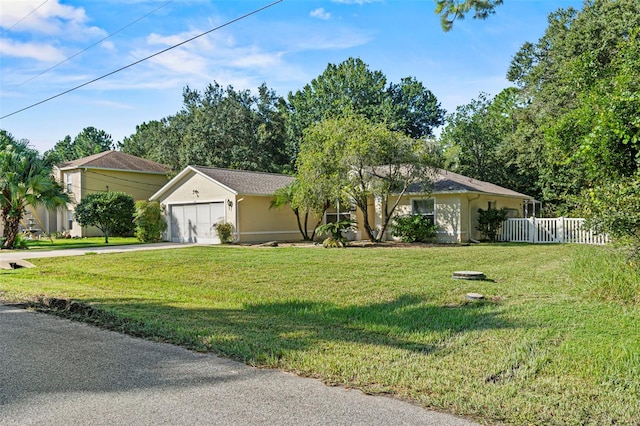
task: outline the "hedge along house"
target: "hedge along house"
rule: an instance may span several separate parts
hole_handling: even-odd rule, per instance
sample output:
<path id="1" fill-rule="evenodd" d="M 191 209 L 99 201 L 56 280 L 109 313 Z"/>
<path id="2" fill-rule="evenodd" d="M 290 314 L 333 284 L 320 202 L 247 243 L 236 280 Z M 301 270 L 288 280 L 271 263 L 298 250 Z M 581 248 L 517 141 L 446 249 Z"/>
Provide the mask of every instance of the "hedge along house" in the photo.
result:
<path id="1" fill-rule="evenodd" d="M 438 227 L 437 236 L 437 241 L 443 243 L 456 243 L 480 240 L 483 235 L 475 228 L 478 224 L 478 209 L 496 209 L 507 208 L 509 217 L 523 217 L 527 214 L 526 209 L 528 204 L 535 202 L 533 197 L 490 183 L 474 179 L 455 173 L 440 169 L 433 178 L 433 187 L 425 189 L 419 184 L 410 185 L 407 191 L 401 198 L 395 215 L 421 215 L 426 216 Z M 372 199 L 371 206 L 376 210 L 375 221 L 376 228 L 380 228 L 382 221 L 381 204 Z M 364 235 L 364 229 L 361 225 L 362 215 L 358 212 L 358 236 Z M 391 239 L 389 230 L 384 239 Z"/>
<path id="2" fill-rule="evenodd" d="M 290 184 L 295 179 L 291 176 L 269 173 L 196 166 L 188 166 L 152 196 L 150 200 L 160 202 L 164 210 L 168 226 L 165 239 L 174 242 L 192 242 L 210 244 L 220 243 L 214 225 L 225 222 L 233 225 L 237 242 L 245 242 L 288 241 L 301 239 L 296 217 L 290 208 L 270 208 L 272 195 L 275 191 Z"/>
<path id="3" fill-rule="evenodd" d="M 103 236 L 102 232 L 94 227 L 81 227 L 73 215 L 76 206 L 87 194 L 107 191 L 128 193 L 136 200 L 146 200 L 168 182 L 168 167 L 158 163 L 118 151 L 106 151 L 100 153 L 72 161 L 59 164 L 53 167 L 54 178 L 61 184 L 69 195 L 71 202 L 54 212 L 43 212 L 45 218 L 41 220 L 47 223 L 49 233 L 56 232 L 63 232 L 75 237 Z"/>

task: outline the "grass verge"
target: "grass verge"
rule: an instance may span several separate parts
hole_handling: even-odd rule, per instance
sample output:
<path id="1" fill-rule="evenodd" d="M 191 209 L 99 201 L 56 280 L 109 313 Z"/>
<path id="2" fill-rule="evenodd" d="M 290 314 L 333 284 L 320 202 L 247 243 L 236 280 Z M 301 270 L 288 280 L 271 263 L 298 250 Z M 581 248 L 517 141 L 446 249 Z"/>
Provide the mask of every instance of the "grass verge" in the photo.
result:
<path id="1" fill-rule="evenodd" d="M 573 246 L 484 245 L 467 247 L 437 247 L 420 249 L 362 248 L 347 249 L 210 247 L 35 260 L 38 268 L 0 272 L 0 298 L 15 301 L 32 300 L 39 297 L 70 300 L 92 309 L 64 309 L 76 316 L 88 318 L 110 328 L 203 351 L 212 351 L 253 365 L 278 368 L 321 379 L 327 383 L 360 388 L 366 392 L 391 394 L 433 408 L 493 423 L 532 424 L 637 424 L 640 414 L 640 308 L 635 304 L 620 305 L 593 298 L 572 280 L 569 266 L 577 248 Z M 487 274 L 488 281 L 461 281 L 450 278 L 454 270 L 480 270 Z M 464 298 L 469 291 L 485 294 L 485 301 L 471 302 Z"/>
<path id="2" fill-rule="evenodd" d="M 104 237 L 86 237 L 84 238 L 54 239 L 25 240 L 29 250 L 59 250 L 77 248 L 85 248 L 100 247 L 121 245 L 142 244 L 136 237 L 109 237 L 109 244 L 105 244 Z"/>

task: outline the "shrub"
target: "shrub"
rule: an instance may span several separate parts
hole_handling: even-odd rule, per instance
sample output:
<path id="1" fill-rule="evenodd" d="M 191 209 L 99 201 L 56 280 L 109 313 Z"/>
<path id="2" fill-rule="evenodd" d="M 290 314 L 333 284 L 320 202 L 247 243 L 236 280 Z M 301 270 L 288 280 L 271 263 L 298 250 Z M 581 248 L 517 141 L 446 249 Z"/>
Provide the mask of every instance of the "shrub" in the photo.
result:
<path id="1" fill-rule="evenodd" d="M 437 226 L 431 223 L 426 216 L 418 215 L 407 215 L 405 216 L 398 216 L 393 219 L 391 230 L 391 234 L 393 237 L 400 238 L 401 241 L 410 243 L 417 242 L 430 242 L 434 240 L 437 230 Z"/>
<path id="2" fill-rule="evenodd" d="M 156 201 L 151 202 L 147 201 L 138 201 L 136 204 L 136 210 L 134 214 L 135 234 L 140 241 L 147 242 L 156 242 L 162 240 L 162 233 L 167 229 L 167 225 L 162 215 L 162 210 L 160 204 Z"/>
<path id="3" fill-rule="evenodd" d="M 320 235 L 329 235 L 323 242 L 323 246 L 326 248 L 340 248 L 348 245 L 348 239 L 343 234 L 348 231 L 353 227 L 354 223 L 352 220 L 340 220 L 342 221 L 332 222 L 319 226 L 315 231 Z"/>
<path id="4" fill-rule="evenodd" d="M 497 238 L 497 234 L 504 221 L 507 219 L 508 211 L 505 207 L 501 209 L 487 209 L 489 210 L 478 209 L 479 216 L 478 219 L 478 224 L 476 227 L 483 235 L 487 239 L 491 242 L 494 242 Z"/>
<path id="5" fill-rule="evenodd" d="M 234 228 L 232 224 L 227 222 L 220 222 L 213 225 L 220 240 L 220 242 L 224 244 L 228 243 L 232 243 L 234 240 Z"/>

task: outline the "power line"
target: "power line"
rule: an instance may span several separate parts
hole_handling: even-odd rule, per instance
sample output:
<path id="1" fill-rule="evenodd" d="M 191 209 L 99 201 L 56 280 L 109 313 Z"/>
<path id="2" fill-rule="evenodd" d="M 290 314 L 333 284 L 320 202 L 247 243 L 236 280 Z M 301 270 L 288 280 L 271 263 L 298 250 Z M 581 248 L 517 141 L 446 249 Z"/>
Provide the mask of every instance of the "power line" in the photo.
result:
<path id="1" fill-rule="evenodd" d="M 46 3 L 49 1 L 47 0 L 46 0 L 38 6 L 10 27 L 3 31 L 0 35 L 3 36 L 3 35 L 11 30 L 17 25 L 23 21 L 38 10 L 41 7 Z"/>
<path id="2" fill-rule="evenodd" d="M 0 120 L 9 117 L 47 102 L 76 90 L 112 75 L 166 52 L 175 48 L 183 45 L 203 36 L 232 24 L 264 10 L 284 1 L 285 0 L 277 0 L 269 4 L 218 26 L 184 41 L 169 47 L 146 57 L 113 71 L 60 93 L 1 117 Z"/>
<path id="3" fill-rule="evenodd" d="M 112 33 L 93 44 L 78 52 L 56 64 L 48 68 L 36 75 L 24 81 L 16 86 L 14 87 L 19 87 L 31 81 L 52 70 L 90 49 L 98 45 L 117 34 L 133 25 L 152 14 L 169 4 L 175 0 L 169 0 L 157 8 L 153 10 L 145 15 L 131 22 L 125 26 Z"/>

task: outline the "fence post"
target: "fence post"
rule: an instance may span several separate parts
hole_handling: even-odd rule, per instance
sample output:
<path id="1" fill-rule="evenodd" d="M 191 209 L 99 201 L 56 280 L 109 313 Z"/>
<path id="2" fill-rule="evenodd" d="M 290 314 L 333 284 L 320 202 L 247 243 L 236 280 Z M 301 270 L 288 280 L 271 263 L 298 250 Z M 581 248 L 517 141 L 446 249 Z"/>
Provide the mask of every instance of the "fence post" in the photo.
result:
<path id="1" fill-rule="evenodd" d="M 537 243 L 538 237 L 537 227 L 536 224 L 536 219 L 535 217 L 531 217 L 530 219 L 529 217 L 529 242 L 532 243 Z"/>
<path id="2" fill-rule="evenodd" d="M 565 239 L 565 217 L 561 217 L 557 219 L 558 223 L 558 230 L 557 228 L 558 233 L 559 243 L 563 243 Z"/>

